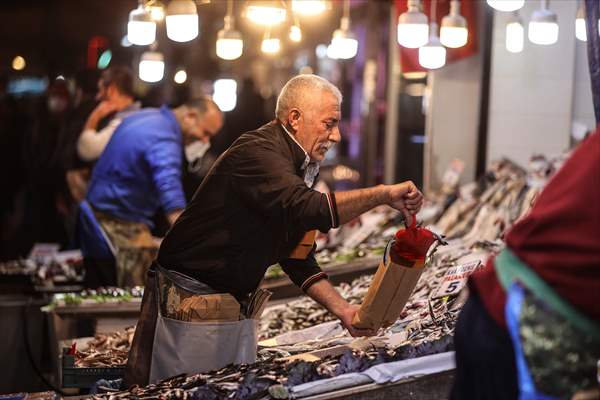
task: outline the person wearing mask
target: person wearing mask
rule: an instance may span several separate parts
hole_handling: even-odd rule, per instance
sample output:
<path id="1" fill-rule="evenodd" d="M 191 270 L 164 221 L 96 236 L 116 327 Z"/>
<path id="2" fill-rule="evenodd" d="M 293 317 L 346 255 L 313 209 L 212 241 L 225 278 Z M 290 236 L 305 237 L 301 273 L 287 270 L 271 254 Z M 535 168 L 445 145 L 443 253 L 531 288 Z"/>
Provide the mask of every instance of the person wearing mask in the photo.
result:
<path id="1" fill-rule="evenodd" d="M 77 143 L 77 151 L 80 158 L 85 161 L 93 161 L 97 160 L 109 141 L 118 126 L 127 115 L 140 109 L 140 103 L 135 101 L 135 96 L 133 88 L 133 74 L 129 68 L 121 66 L 109 67 L 103 72 L 98 82 L 98 90 L 96 98 L 99 102 L 87 119 Z"/>
<path id="2" fill-rule="evenodd" d="M 206 101 L 204 104 L 208 107 L 203 111 L 203 116 L 201 120 L 203 135 L 200 139 L 198 136 L 190 136 L 184 137 L 184 158 L 182 175 L 184 194 L 185 192 L 186 202 L 190 201 L 205 175 L 206 169 L 205 156 L 207 152 L 211 147 L 211 139 L 217 135 L 223 126 L 224 121 L 223 114 L 218 107 L 211 107 L 212 101 Z"/>
<path id="3" fill-rule="evenodd" d="M 182 372 L 192 373 L 214 369 L 232 362 L 252 362 L 256 355 L 256 327 L 249 311 L 256 297 L 252 297 L 269 266 L 278 262 L 297 286 L 339 318 L 353 336 L 371 335 L 375 332 L 353 328 L 352 320 L 359 307 L 348 303 L 333 287 L 316 261 L 312 235 L 317 229 L 324 232 L 347 222 L 378 205 L 388 205 L 403 212 L 410 220 L 422 205 L 422 194 L 411 181 L 337 193 L 322 193 L 312 189 L 321 162 L 330 148 L 342 139 L 338 128 L 342 95 L 333 84 L 316 75 L 299 75 L 287 82 L 278 98 L 274 121 L 243 135 L 216 161 L 189 204 L 163 240 L 157 257 L 148 273 L 142 308 L 126 369 L 125 385 L 143 384 Z M 177 316 L 177 309 L 190 297 L 201 300 L 205 294 L 211 294 L 224 301 L 214 306 L 237 303 L 241 312 L 234 315 L 232 321 L 186 322 L 184 316 Z"/>
<path id="4" fill-rule="evenodd" d="M 217 112 L 220 116 L 217 105 L 208 98 L 191 100 L 172 110 L 164 106 L 159 109 L 144 109 L 125 118 L 117 128 L 94 168 L 85 201 L 80 205 L 80 241 L 84 257 L 99 260 L 110 260 L 113 256 L 117 268 L 87 268 L 89 286 L 111 283 L 121 287 L 143 285 L 145 273 L 156 252 L 156 246 L 150 232 L 153 216 L 161 209 L 171 226 L 186 205 L 181 179 L 183 144 L 189 138 L 205 140 L 207 134 L 203 120 L 205 114 Z"/>

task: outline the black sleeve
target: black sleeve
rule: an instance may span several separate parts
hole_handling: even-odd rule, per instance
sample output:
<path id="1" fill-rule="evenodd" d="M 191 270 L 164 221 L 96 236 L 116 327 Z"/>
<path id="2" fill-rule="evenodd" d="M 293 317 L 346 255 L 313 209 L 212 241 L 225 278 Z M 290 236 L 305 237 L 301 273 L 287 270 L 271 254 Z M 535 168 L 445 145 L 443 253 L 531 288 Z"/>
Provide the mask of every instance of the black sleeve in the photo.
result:
<path id="1" fill-rule="evenodd" d="M 289 258 L 281 261 L 279 263 L 286 274 L 287 274 L 294 284 L 301 288 L 304 292 L 315 283 L 322 279 L 326 279 L 327 275 L 322 271 L 315 257 L 315 245 L 309 254 L 306 259 L 302 260 Z"/>
<path id="2" fill-rule="evenodd" d="M 264 141 L 258 141 L 251 146 L 247 146 L 235 155 L 232 173 L 232 180 L 234 187 L 244 201 L 264 215 L 278 220 L 287 225 L 306 231 L 317 229 L 324 232 L 338 225 L 338 216 L 336 211 L 335 198 L 334 194 L 324 194 L 307 187 L 302 178 L 297 175 L 291 162 L 285 158 L 275 146 Z"/>

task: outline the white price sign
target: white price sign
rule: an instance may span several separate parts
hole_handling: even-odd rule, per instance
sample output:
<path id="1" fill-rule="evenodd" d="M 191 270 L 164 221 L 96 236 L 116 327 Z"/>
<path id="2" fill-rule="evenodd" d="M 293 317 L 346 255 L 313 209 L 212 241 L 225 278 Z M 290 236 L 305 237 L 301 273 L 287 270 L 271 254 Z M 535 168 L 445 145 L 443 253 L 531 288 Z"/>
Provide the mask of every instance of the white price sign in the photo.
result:
<path id="1" fill-rule="evenodd" d="M 447 271 L 442 283 L 432 297 L 432 299 L 448 296 L 450 296 L 458 294 L 465 284 L 469 275 L 476 271 L 482 265 L 480 260 L 476 260 L 450 268 Z"/>

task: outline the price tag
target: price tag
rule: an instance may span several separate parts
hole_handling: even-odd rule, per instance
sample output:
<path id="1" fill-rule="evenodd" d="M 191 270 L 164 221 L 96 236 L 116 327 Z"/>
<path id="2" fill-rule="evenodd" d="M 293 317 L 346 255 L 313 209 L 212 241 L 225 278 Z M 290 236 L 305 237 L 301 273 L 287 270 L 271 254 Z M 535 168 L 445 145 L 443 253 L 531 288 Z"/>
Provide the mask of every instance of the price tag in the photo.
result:
<path id="1" fill-rule="evenodd" d="M 29 254 L 28 259 L 40 262 L 48 262 L 54 258 L 60 249 L 60 245 L 56 243 L 35 243 Z"/>
<path id="2" fill-rule="evenodd" d="M 432 297 L 432 299 L 448 296 L 457 295 L 464 286 L 469 275 L 470 275 L 478 269 L 482 267 L 482 264 L 480 260 L 476 260 L 454 267 L 450 267 L 447 271 L 442 283 Z"/>

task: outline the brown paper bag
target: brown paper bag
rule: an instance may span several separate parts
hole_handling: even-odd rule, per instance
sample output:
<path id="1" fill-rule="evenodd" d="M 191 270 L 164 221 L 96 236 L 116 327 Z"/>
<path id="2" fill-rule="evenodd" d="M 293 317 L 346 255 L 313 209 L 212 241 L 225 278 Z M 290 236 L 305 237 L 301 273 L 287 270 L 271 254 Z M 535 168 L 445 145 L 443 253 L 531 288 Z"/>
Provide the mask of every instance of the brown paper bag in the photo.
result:
<path id="1" fill-rule="evenodd" d="M 413 261 L 397 257 L 392 261 L 389 252 L 390 244 L 387 249 L 375 275 L 364 300 L 352 323 L 356 328 L 377 330 L 391 325 L 397 320 L 416 285 L 424 269 L 424 261 Z"/>
<path id="2" fill-rule="evenodd" d="M 240 303 L 231 295 L 226 293 L 223 294 L 194 295 L 182 300 L 177 310 L 177 319 L 190 322 L 223 321 L 238 321 L 240 317 Z"/>
<path id="3" fill-rule="evenodd" d="M 296 259 L 306 259 L 308 255 L 312 249 L 314 245 L 317 234 L 317 230 L 313 230 L 308 232 L 307 232 L 301 240 L 297 247 L 291 252 L 289 258 Z"/>

